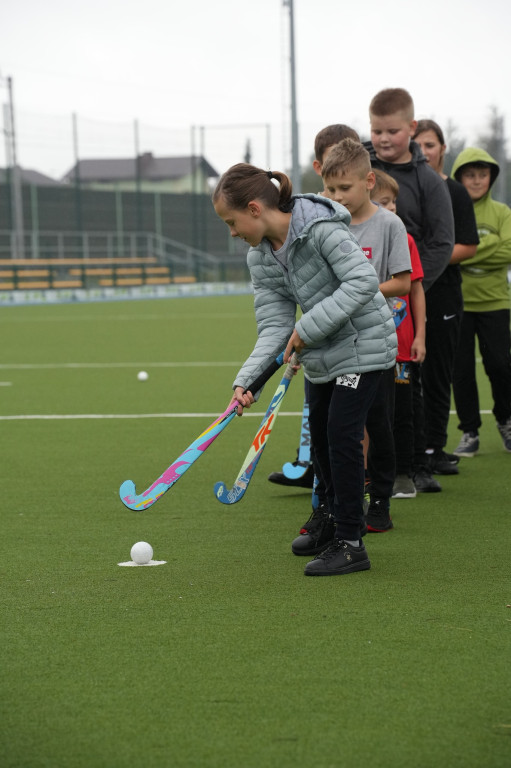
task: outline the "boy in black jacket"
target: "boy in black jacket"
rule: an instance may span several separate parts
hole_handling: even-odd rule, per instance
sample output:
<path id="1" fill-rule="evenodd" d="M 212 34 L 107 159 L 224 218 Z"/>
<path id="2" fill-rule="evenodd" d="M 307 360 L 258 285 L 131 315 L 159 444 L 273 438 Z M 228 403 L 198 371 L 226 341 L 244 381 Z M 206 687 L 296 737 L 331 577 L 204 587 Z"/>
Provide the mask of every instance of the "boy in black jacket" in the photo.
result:
<path id="1" fill-rule="evenodd" d="M 372 166 L 386 172 L 398 182 L 397 213 L 416 242 L 419 252 L 424 273 L 423 286 L 427 296 L 428 289 L 445 270 L 450 260 L 454 244 L 454 224 L 451 201 L 446 185 L 440 176 L 429 166 L 418 145 L 412 139 L 418 123 L 414 118 L 414 106 L 412 98 L 406 90 L 399 88 L 389 88 L 376 94 L 370 104 L 371 141 L 364 144 L 370 153 Z M 424 429 L 419 427 L 416 431 L 414 481 L 418 492 L 430 492 L 441 491 L 441 485 L 432 477 L 426 452 Z M 416 410 L 423 411 L 419 365 L 414 365 L 415 393 L 420 398 Z"/>

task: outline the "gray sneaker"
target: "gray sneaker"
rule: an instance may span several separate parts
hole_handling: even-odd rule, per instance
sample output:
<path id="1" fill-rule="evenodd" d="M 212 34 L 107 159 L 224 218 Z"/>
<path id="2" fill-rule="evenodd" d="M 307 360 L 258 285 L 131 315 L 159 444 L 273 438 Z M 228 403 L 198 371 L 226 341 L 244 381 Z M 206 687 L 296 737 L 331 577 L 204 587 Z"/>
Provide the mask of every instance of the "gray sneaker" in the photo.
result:
<path id="1" fill-rule="evenodd" d="M 407 474 L 400 474 L 396 476 L 393 488 L 392 498 L 415 498 L 417 494 L 416 488 L 412 479 Z"/>
<path id="2" fill-rule="evenodd" d="M 463 434 L 458 446 L 453 452 L 455 456 L 470 458 L 476 455 L 479 449 L 479 438 L 477 432 L 467 432 Z M 500 431 L 502 425 L 498 425 Z M 511 426 L 510 431 L 511 433 Z"/>
<path id="3" fill-rule="evenodd" d="M 511 417 L 503 424 L 496 424 L 503 440 L 504 448 L 507 452 L 511 452 Z"/>

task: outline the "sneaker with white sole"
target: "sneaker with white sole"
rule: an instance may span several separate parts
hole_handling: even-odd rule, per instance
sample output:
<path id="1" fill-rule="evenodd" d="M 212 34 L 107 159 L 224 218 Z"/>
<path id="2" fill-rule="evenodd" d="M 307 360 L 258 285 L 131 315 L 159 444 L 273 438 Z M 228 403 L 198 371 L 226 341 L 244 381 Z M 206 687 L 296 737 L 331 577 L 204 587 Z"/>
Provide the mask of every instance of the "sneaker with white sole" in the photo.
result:
<path id="1" fill-rule="evenodd" d="M 413 481 L 407 474 L 398 474 L 395 479 L 392 494 L 392 498 L 415 498 L 417 494 L 417 491 Z"/>
<path id="2" fill-rule="evenodd" d="M 504 448 L 507 452 L 511 452 L 511 416 L 506 422 L 502 424 L 498 423 L 497 426 L 503 440 Z"/>
<path id="3" fill-rule="evenodd" d="M 465 432 L 462 437 L 457 447 L 453 452 L 455 456 L 461 457 L 470 458 L 476 455 L 479 449 L 479 438 L 477 432 Z M 499 427 L 500 432 L 500 424 Z"/>

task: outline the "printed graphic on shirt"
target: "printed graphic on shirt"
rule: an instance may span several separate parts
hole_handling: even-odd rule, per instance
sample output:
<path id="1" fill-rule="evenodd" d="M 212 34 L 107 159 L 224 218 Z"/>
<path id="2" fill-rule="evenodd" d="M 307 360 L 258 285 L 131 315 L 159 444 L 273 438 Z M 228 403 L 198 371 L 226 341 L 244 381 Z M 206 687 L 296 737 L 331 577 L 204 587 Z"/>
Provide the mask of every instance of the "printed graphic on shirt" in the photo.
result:
<path id="1" fill-rule="evenodd" d="M 389 280 L 394 275 L 411 269 L 411 260 L 406 231 L 402 221 L 394 214 L 382 208 L 378 207 L 375 213 L 367 220 L 359 224 L 350 224 L 350 230 L 358 242 L 365 255 L 375 270 L 380 283 Z M 389 307 L 391 307 L 391 303 L 388 299 Z"/>
<path id="2" fill-rule="evenodd" d="M 393 308 L 392 306 L 393 318 L 397 329 L 407 316 L 407 301 L 402 298 L 398 297 L 394 297 L 393 300 Z"/>
<path id="3" fill-rule="evenodd" d="M 344 374 L 336 378 L 336 386 L 342 386 L 353 389 L 357 389 L 360 378 L 360 374 Z"/>

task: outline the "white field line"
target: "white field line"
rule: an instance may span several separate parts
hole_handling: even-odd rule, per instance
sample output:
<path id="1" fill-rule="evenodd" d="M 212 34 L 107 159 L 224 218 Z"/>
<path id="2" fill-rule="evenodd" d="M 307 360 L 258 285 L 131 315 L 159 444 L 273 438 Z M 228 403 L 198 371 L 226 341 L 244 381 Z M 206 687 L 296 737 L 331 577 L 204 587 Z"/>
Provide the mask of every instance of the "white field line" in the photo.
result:
<path id="1" fill-rule="evenodd" d="M 0 370 L 31 370 L 54 369 L 67 369 L 136 368 L 140 369 L 161 368 L 188 368 L 238 367 L 242 365 L 242 361 L 221 362 L 209 361 L 187 362 L 176 362 L 165 361 L 161 362 L 138 362 L 84 363 L 71 362 L 67 363 L 8 363 L 0 364 Z"/>
<path id="2" fill-rule="evenodd" d="M 241 361 L 230 361 L 225 362 L 213 361 L 193 361 L 183 362 L 162 361 L 158 362 L 121 362 L 99 363 L 94 362 L 88 363 L 71 362 L 67 363 L 6 363 L 0 364 L 0 370 L 33 370 L 56 369 L 81 369 L 136 368 L 140 370 L 145 370 L 153 368 L 205 368 L 238 367 L 242 365 Z M 482 363 L 482 358 L 476 358 L 476 363 Z M 8 382 L 5 386 L 12 383 Z"/>
<path id="3" fill-rule="evenodd" d="M 32 414 L 10 415 L 0 415 L 0 421 L 39 420 L 70 420 L 89 419 L 93 420 L 112 419 L 145 419 L 158 418 L 162 419 L 197 418 L 216 418 L 220 415 L 217 413 L 165 413 L 143 414 Z M 263 412 L 253 412 L 245 411 L 244 417 L 256 417 L 260 419 L 265 415 Z M 279 416 L 302 416 L 302 411 L 297 412 L 279 412 Z"/>
<path id="4" fill-rule="evenodd" d="M 165 413 L 143 414 L 30 414 L 8 415 L 0 415 L 0 421 L 18 421 L 41 420 L 51 421 L 54 420 L 88 420 L 157 419 L 204 418 L 216 418 L 220 414 L 214 413 L 206 413 L 193 412 L 189 413 Z M 302 416 L 302 411 L 294 412 L 284 412 L 280 411 L 278 416 L 287 417 L 295 417 Z M 262 412 L 252 412 L 246 411 L 243 417 L 253 417 L 261 419 L 265 414 Z M 490 415 L 492 410 L 483 410 L 479 412 L 483 415 Z M 456 415 L 456 411 L 450 411 L 450 415 Z"/>

